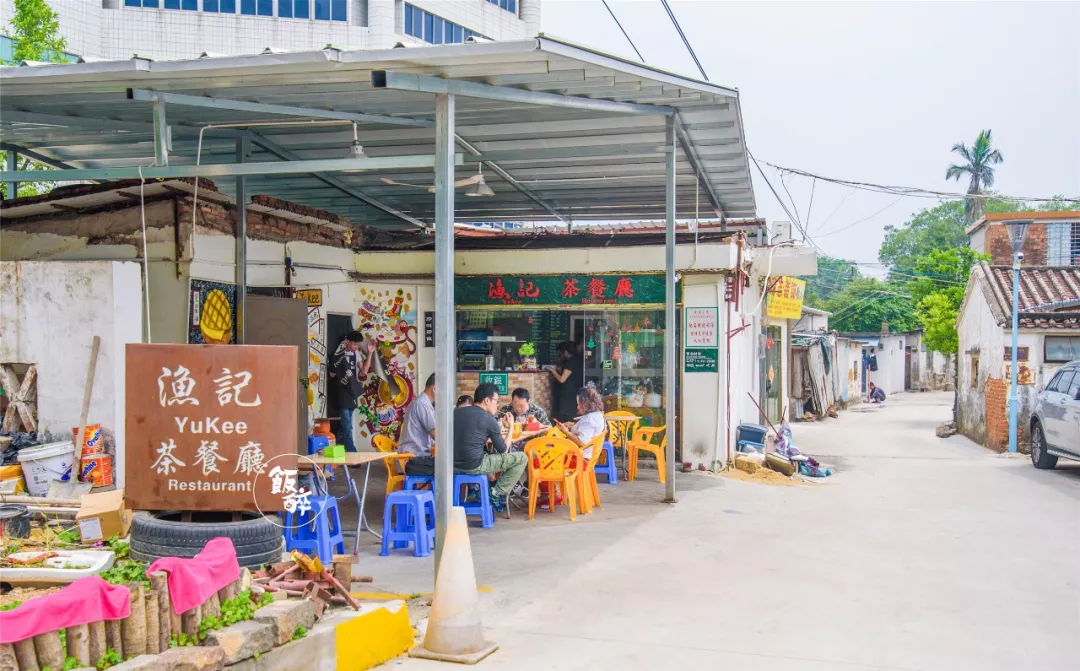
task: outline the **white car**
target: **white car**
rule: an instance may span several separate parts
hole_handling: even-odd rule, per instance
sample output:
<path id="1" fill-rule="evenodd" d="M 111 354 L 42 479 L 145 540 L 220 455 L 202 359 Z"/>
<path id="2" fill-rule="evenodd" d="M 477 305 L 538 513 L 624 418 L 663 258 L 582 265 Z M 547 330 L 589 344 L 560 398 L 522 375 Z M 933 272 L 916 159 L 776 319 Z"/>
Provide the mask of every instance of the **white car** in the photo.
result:
<path id="1" fill-rule="evenodd" d="M 1030 421 L 1031 459 L 1034 466 L 1040 469 L 1051 469 L 1055 467 L 1059 457 L 1080 461 L 1080 361 L 1073 361 L 1063 366 L 1037 396 Z"/>

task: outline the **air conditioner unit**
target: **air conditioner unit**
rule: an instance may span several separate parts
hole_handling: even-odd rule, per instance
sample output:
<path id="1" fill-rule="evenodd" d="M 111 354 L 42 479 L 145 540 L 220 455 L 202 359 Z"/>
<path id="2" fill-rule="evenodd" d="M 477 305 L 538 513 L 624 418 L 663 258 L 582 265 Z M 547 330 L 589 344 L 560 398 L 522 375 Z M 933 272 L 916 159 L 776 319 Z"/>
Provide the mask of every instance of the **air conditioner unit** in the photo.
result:
<path id="1" fill-rule="evenodd" d="M 770 225 L 770 237 L 769 244 L 774 245 L 793 241 L 792 230 L 792 225 L 790 221 L 773 221 Z"/>

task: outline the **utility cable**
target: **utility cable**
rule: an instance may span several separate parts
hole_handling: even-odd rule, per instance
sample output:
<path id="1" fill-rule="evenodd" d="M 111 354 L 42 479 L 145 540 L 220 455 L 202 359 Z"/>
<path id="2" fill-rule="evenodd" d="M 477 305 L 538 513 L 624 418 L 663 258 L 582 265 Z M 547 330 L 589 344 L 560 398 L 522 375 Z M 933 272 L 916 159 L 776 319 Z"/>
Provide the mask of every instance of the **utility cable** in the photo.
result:
<path id="1" fill-rule="evenodd" d="M 694 62 L 705 81 L 710 81 L 702 65 L 687 38 L 673 12 L 667 0 L 661 0 L 661 2 Z"/>
<path id="2" fill-rule="evenodd" d="M 640 61 L 644 64 L 645 60 L 631 38 L 618 19 L 606 0 L 602 0 L 604 6 L 607 10 L 626 39 L 637 55 Z"/>
<path id="3" fill-rule="evenodd" d="M 747 153 L 753 161 L 759 172 L 778 202 L 789 218 L 802 234 L 805 240 L 809 242 L 822 254 L 825 252 L 810 238 L 806 235 L 805 231 L 794 215 L 793 215 L 779 195 L 765 174 L 758 161 L 747 148 Z"/>
<path id="4" fill-rule="evenodd" d="M 864 222 L 875 217 L 899 203 L 906 196 L 902 195 L 897 198 L 897 199 L 870 215 L 837 229 L 824 233 L 818 235 L 818 237 L 826 237 L 846 230 L 856 225 Z"/>
<path id="5" fill-rule="evenodd" d="M 810 224 L 812 208 L 816 188 L 816 184 L 817 180 L 815 179 L 812 183 L 812 187 L 810 197 L 805 223 L 805 227 L 808 232 L 810 228 Z"/>

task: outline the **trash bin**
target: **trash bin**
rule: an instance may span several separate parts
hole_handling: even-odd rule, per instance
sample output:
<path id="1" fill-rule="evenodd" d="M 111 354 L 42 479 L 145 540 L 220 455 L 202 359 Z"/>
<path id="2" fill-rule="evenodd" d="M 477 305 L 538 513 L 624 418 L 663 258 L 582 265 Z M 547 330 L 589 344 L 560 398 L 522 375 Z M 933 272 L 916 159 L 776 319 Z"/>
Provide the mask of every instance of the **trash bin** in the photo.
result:
<path id="1" fill-rule="evenodd" d="M 765 426 L 757 424 L 741 424 L 737 426 L 736 439 L 737 451 L 746 451 L 746 446 L 749 445 L 760 448 L 764 448 L 765 438 L 768 430 Z"/>

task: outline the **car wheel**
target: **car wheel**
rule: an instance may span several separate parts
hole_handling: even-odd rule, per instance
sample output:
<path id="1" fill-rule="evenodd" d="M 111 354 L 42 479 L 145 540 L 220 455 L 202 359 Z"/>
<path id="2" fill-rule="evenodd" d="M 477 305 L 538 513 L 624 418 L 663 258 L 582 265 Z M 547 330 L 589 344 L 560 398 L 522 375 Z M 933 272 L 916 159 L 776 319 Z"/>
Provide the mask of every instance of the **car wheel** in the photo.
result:
<path id="1" fill-rule="evenodd" d="M 1031 459 L 1035 468 L 1040 469 L 1051 469 L 1056 466 L 1058 458 L 1048 453 L 1044 434 L 1040 423 L 1037 422 L 1032 425 L 1031 434 Z"/>
<path id="2" fill-rule="evenodd" d="M 133 519 L 131 529 L 131 557 L 151 562 L 164 557 L 192 557 L 200 551 L 210 539 L 223 536 L 230 538 L 234 546 L 241 567 L 253 568 L 279 560 L 283 549 L 283 536 L 281 528 L 266 517 L 253 513 L 240 513 L 238 521 L 233 521 L 233 513 L 192 512 L 190 522 L 182 521 L 182 514 L 176 510 L 150 513 L 137 513 Z"/>

